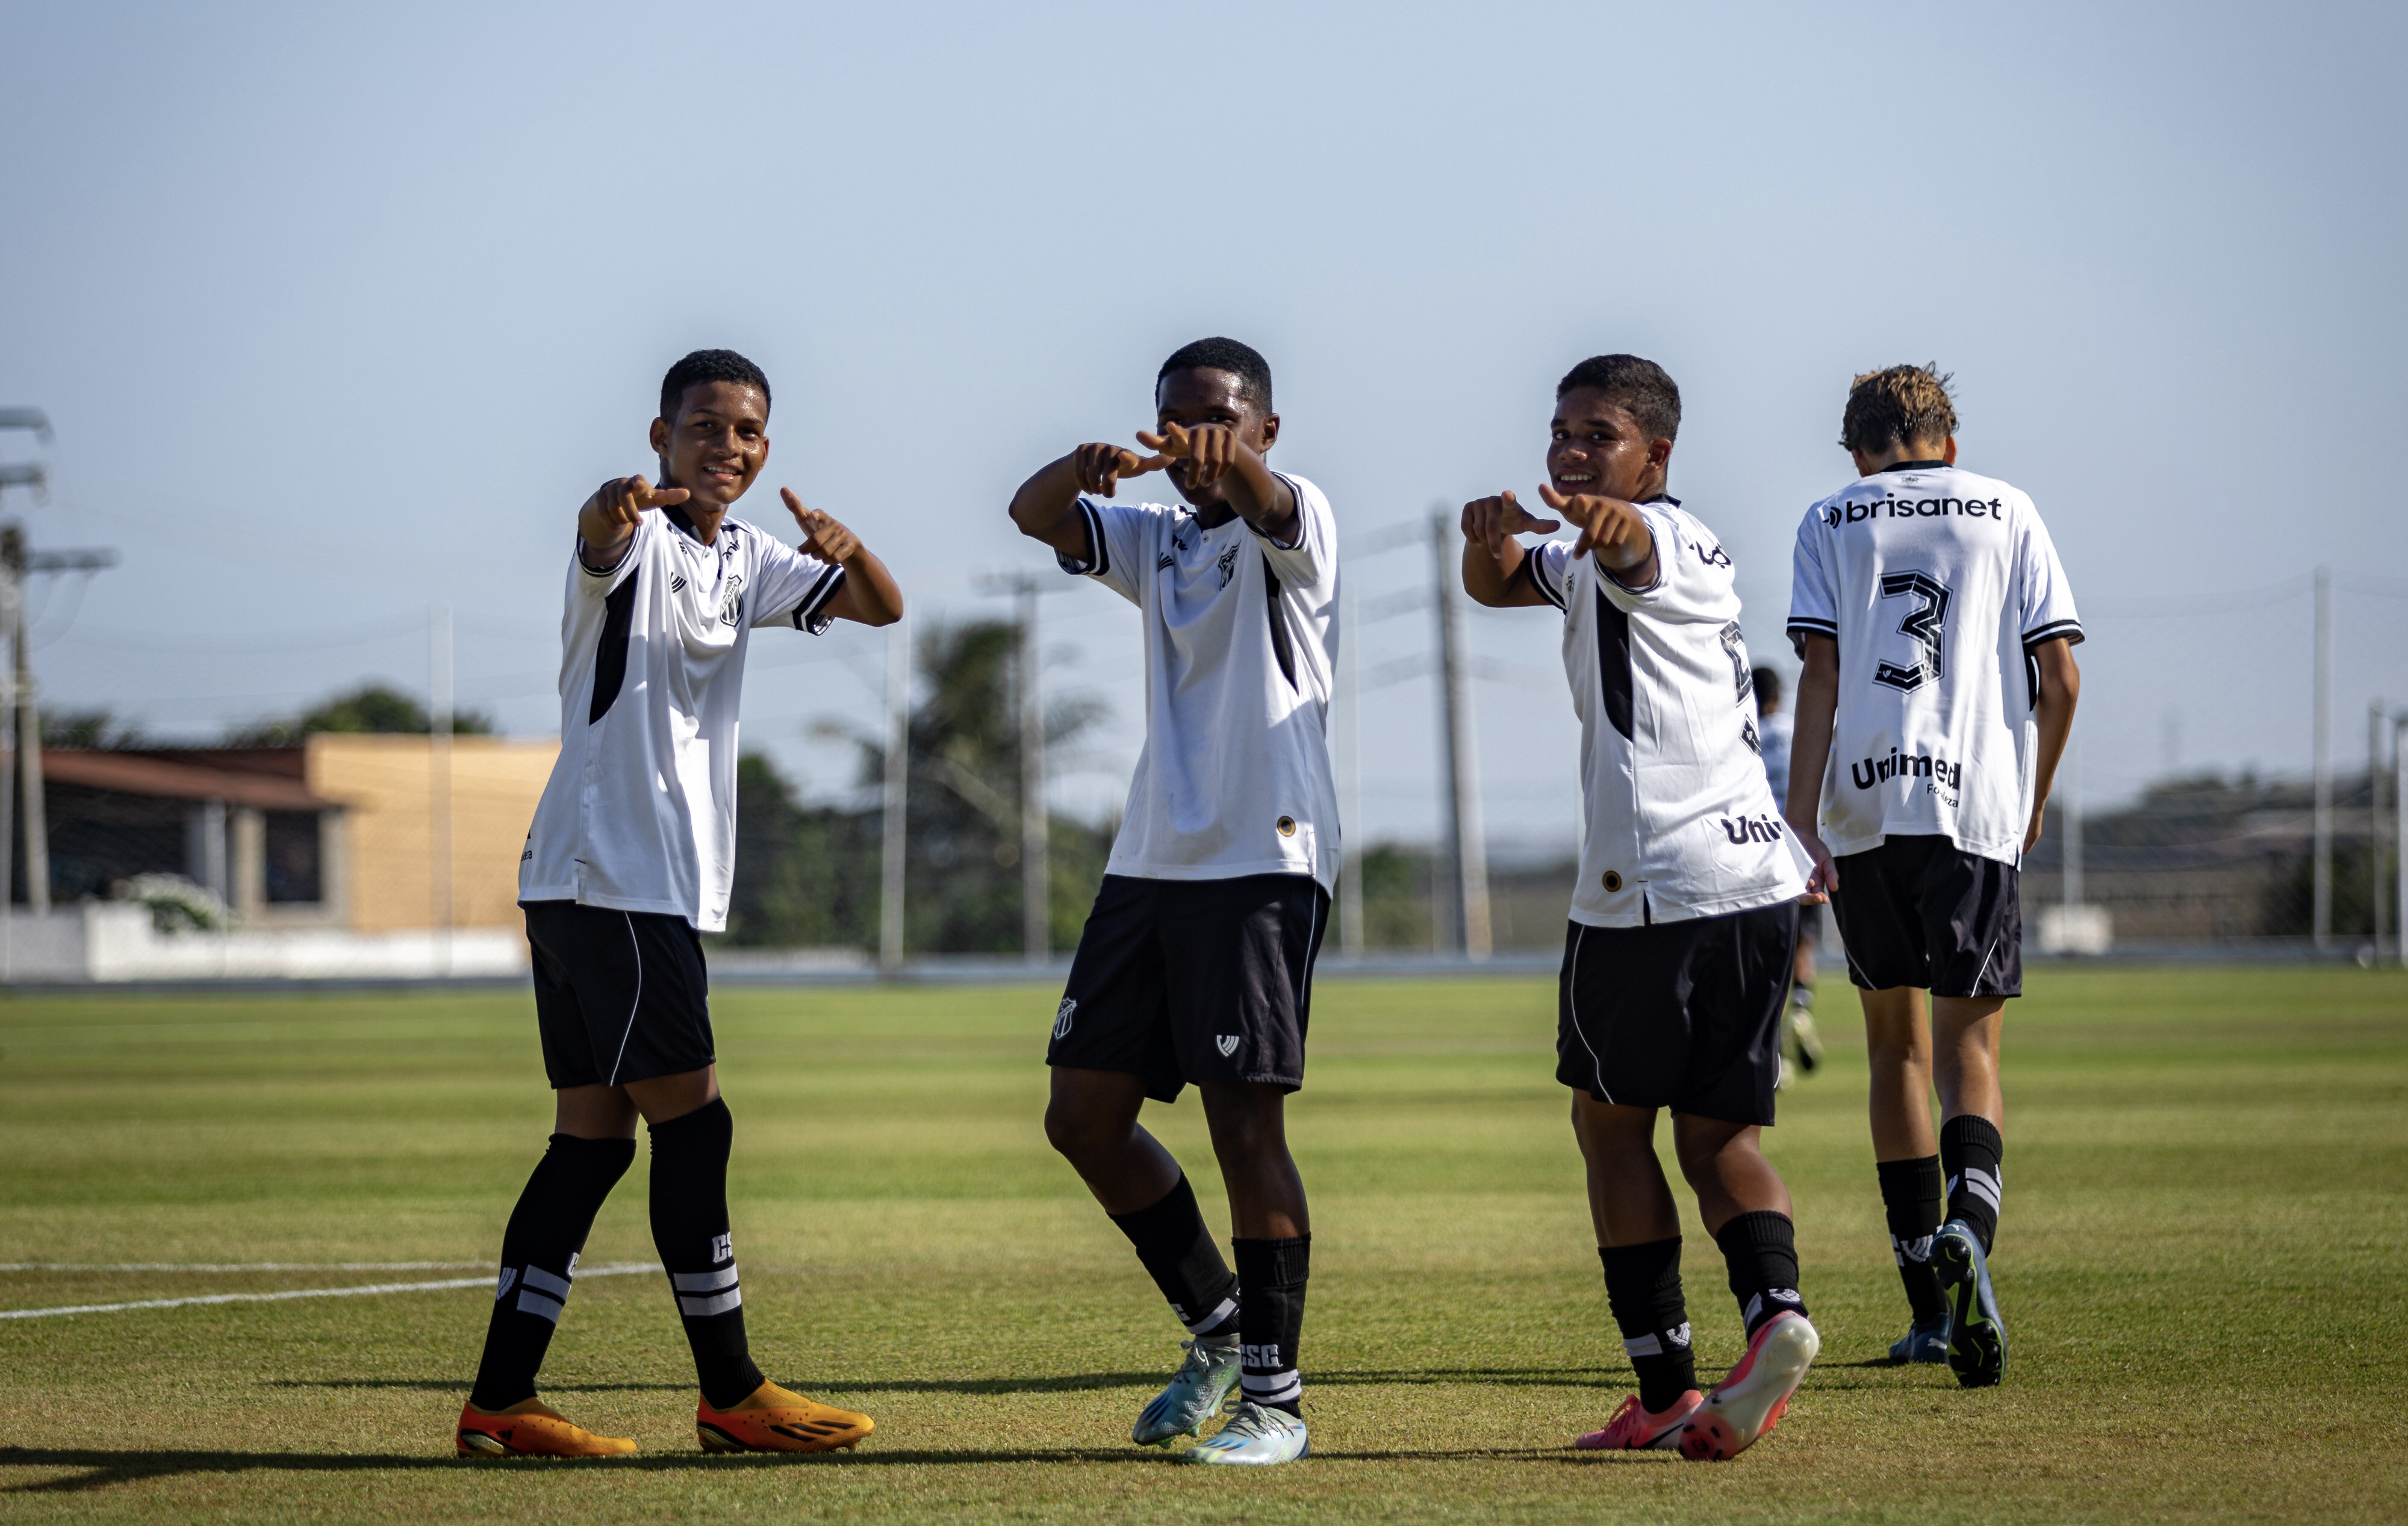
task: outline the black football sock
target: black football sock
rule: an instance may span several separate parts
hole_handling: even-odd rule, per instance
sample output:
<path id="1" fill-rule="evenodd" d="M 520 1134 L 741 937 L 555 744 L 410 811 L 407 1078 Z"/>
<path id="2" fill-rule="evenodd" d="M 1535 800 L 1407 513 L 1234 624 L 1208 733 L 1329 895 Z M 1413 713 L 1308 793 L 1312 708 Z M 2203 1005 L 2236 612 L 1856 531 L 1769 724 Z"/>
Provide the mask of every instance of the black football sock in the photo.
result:
<path id="1" fill-rule="evenodd" d="M 1945 1316 L 1947 1308 L 1931 1255 L 1934 1236 L 1943 1221 L 1943 1181 L 1939 1156 L 1877 1162 L 1877 1169 L 1894 1254 L 1915 1325 L 1931 1324 Z"/>
<path id="2" fill-rule="evenodd" d="M 1205 1223 L 1190 1182 L 1182 1172 L 1173 1189 L 1154 1205 L 1128 1214 L 1109 1216 L 1132 1243 L 1140 1259 L 1189 1333 L 1202 1339 L 1234 1338 L 1239 1328 L 1238 1277 L 1227 1267 Z"/>
<path id="3" fill-rule="evenodd" d="M 1681 1282 L 1682 1238 L 1676 1236 L 1640 1245 L 1599 1248 L 1610 1307 L 1639 1381 L 1641 1404 L 1650 1412 L 1659 1414 L 1697 1385 L 1689 1328 Z"/>
<path id="4" fill-rule="evenodd" d="M 712 1407 L 724 1410 L 751 1395 L 766 1379 L 749 1356 L 726 1196 L 726 1173 L 732 1140 L 732 1117 L 724 1101 L 716 1098 L 702 1108 L 652 1127 L 651 1219 L 656 1248 L 668 1275 L 695 1364 L 703 1397 Z"/>
<path id="5" fill-rule="evenodd" d="M 1726 1259 L 1729 1286 L 1741 1307 L 1747 1333 L 1751 1339 L 1763 1323 L 1784 1311 L 1805 1315 L 1808 1310 L 1798 1289 L 1799 1267 L 1794 1246 L 1794 1224 L 1787 1215 L 1767 1210 L 1742 1213 L 1727 1220 L 1715 1236 Z"/>
<path id="6" fill-rule="evenodd" d="M 1986 1119 L 1976 1115 L 1958 1115 L 1942 1122 L 1939 1145 L 1948 1187 L 1947 1216 L 1963 1219 L 1975 1230 L 1986 1256 L 1995 1239 L 2002 1191 L 2000 1133 Z"/>
<path id="7" fill-rule="evenodd" d="M 1301 1381 L 1297 1359 L 1309 1275 L 1310 1234 L 1293 1238 L 1232 1240 L 1239 1277 L 1242 1396 L 1247 1400 L 1300 1417 Z"/>
<path id="8" fill-rule="evenodd" d="M 526 1184 L 506 1228 L 495 1300 L 470 1403 L 487 1412 L 497 1411 L 535 1396 L 537 1376 L 570 1290 L 575 1265 L 601 1204 L 633 1162 L 634 1139 L 587 1139 L 555 1133 Z"/>

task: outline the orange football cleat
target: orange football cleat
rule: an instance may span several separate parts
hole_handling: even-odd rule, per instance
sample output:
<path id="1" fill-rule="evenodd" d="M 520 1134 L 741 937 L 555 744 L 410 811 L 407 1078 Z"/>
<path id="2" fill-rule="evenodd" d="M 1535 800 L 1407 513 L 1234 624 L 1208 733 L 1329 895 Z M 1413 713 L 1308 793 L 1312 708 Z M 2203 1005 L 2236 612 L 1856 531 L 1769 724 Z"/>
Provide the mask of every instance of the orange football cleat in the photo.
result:
<path id="1" fill-rule="evenodd" d="M 634 1439 L 597 1435 L 567 1420 L 534 1397 L 492 1414 L 465 1405 L 456 1429 L 456 1447 L 461 1455 L 488 1457 L 528 1456 L 576 1458 L 624 1456 L 638 1450 Z"/>
<path id="2" fill-rule="evenodd" d="M 715 1410 L 706 1399 L 697 1405 L 696 1434 L 705 1452 L 727 1452 L 755 1450 L 814 1453 L 854 1447 L 876 1427 L 868 1416 L 824 1405 L 767 1381 L 750 1396 L 726 1411 Z"/>

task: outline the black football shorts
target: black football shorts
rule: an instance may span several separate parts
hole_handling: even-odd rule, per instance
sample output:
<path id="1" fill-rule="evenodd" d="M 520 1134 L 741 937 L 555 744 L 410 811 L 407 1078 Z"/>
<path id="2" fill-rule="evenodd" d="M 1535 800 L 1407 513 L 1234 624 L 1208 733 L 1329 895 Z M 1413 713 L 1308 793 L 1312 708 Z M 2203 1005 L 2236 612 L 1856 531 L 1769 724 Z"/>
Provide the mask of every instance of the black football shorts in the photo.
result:
<path id="1" fill-rule="evenodd" d="M 708 1008 L 708 977 L 703 951 L 695 930 L 682 917 L 607 909 L 566 901 L 522 902 L 531 950 L 538 1017 L 547 1077 L 552 1089 L 598 1084 L 616 1085 L 699 1070 L 715 1063 L 714 1044 Z"/>
<path id="2" fill-rule="evenodd" d="M 1797 948 L 1799 907 L 1794 901 L 1725 915 L 1626 928 L 1570 924 L 1559 983 L 1558 1081 L 1608 1104 L 1653 1107 L 1740 1124 L 1771 1125 L 1780 1070 L 1780 1027 Z"/>
<path id="3" fill-rule="evenodd" d="M 2021 991 L 2021 930 L 2018 868 L 1965 851 L 1946 835 L 1890 835 L 1877 848 L 1835 859 L 1839 880 L 1831 898 L 1854 985 L 1870 991 L 1910 986 L 1945 997 L 2019 996 Z"/>
<path id="4" fill-rule="evenodd" d="M 1173 1102 L 1186 1083 L 1270 1083 L 1294 1091 L 1301 1087 L 1312 965 L 1326 927 L 1329 896 L 1312 877 L 1283 874 L 1186 882 L 1107 875 L 1086 922 L 1056 1016 L 1047 1056 L 1049 1065 L 1127 1073 L 1143 1078 L 1150 1098 Z"/>

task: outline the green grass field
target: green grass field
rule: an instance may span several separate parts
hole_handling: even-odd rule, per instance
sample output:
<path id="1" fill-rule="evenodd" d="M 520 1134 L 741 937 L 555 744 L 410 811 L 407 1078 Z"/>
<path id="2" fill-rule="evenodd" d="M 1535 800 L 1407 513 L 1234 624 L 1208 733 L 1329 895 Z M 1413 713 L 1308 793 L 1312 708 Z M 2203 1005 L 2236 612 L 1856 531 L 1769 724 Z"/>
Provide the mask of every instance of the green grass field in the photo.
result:
<path id="1" fill-rule="evenodd" d="M 2042 970 L 2009 1018 L 2007 1223 L 1995 1265 L 2014 1344 L 2005 1387 L 1963 1394 L 1946 1373 L 1876 1364 L 1903 1322 L 1862 1121 L 1863 1065 L 1845 988 L 1830 987 L 1831 1065 L 1787 1096 L 1768 1149 L 1796 1191 L 1805 1289 L 1827 1345 L 1782 1431 L 1733 1465 L 1569 1451 L 1628 1386 L 1590 1242 L 1564 1094 L 1552 1081 L 1553 988 L 1536 981 L 1326 982 L 1318 994 L 1309 1089 L 1292 1104 L 1293 1139 L 1314 1205 L 1316 1251 L 1304 1354 L 1315 1458 L 1256 1476 L 1182 1467 L 1125 1443 L 1131 1416 L 1177 1361 L 1179 1332 L 1125 1245 L 1040 1135 L 1048 989 L 731 991 L 715 1004 L 726 1091 L 738 1123 L 733 1196 L 755 1353 L 774 1378 L 877 1416 L 879 1433 L 853 1456 L 709 1459 L 695 1450 L 690 1369 L 666 1289 L 652 1275 L 581 1282 L 546 1368 L 547 1393 L 575 1419 L 641 1441 L 641 1457 L 600 1465 L 454 1461 L 449 1431 L 473 1368 L 488 1302 L 478 1289 L 0 1320 L 0 1519 L 563 1520 L 854 1519 L 2019 1520 L 2258 1518 L 2391 1520 L 2408 1513 L 2401 1327 L 2408 1170 L 2408 977 L 2342 969 Z M 526 996 L 392 995 L 0 999 L 0 1262 L 487 1262 L 550 1120 Z M 421 1273 L 2 1273 L 7 1309 L 469 1275 Z M 1718 1257 L 1693 1220 L 1686 1272 L 1703 1372 L 1735 1359 L 1740 1332 Z M 597 1224 L 586 1261 L 651 1260 L 640 1162 Z M 1194 1099 L 1148 1116 L 1186 1163 L 1217 1222 L 1218 1188 Z"/>

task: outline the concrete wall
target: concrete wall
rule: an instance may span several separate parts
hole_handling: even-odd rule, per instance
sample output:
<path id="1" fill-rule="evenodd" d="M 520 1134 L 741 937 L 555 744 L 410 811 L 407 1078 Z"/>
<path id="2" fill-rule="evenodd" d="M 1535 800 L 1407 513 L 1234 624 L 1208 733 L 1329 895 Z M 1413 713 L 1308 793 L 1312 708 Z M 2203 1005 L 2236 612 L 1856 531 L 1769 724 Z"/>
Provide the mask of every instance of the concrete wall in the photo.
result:
<path id="1" fill-rule="evenodd" d="M 8 918 L 0 946 L 0 978 L 18 981 L 96 981 L 215 979 L 396 979 L 447 977 L 515 977 L 527 970 L 528 953 L 521 932 L 496 928 L 460 930 L 447 936 L 425 929 L 379 934 L 312 928 L 162 934 L 154 930 L 149 909 L 136 905 L 91 902 L 38 919 L 22 914 Z"/>
<path id="2" fill-rule="evenodd" d="M 433 750 L 426 736 L 319 734 L 308 739 L 306 782 L 313 793 L 346 806 L 338 844 L 330 841 L 326 872 L 331 896 L 339 892 L 352 932 L 380 933 L 436 926 L 437 910 L 433 820 Z M 451 747 L 452 925 L 456 929 L 509 929 L 516 937 L 523 924 L 515 905 L 519 860 L 535 808 L 558 750 L 557 742 L 455 736 Z"/>

